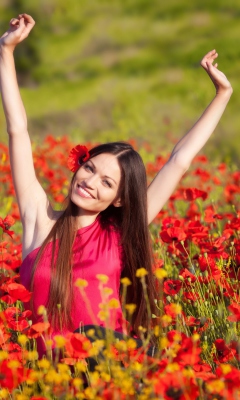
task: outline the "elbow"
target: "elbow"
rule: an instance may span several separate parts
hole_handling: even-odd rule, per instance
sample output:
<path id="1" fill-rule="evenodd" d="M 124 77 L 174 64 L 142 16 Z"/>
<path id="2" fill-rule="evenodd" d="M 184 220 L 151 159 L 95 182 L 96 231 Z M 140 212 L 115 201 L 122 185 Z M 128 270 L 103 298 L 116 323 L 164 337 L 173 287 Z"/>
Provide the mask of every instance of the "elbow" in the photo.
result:
<path id="1" fill-rule="evenodd" d="M 27 126 L 26 125 L 12 126 L 8 125 L 7 128 L 7 132 L 9 136 L 10 137 L 21 136 L 27 134 L 28 134 Z"/>
<path id="2" fill-rule="evenodd" d="M 185 173 L 189 168 L 191 164 L 191 160 L 190 160 L 186 157 L 180 153 L 178 151 L 170 156 L 169 162 L 173 163 L 173 164 L 178 170 L 182 170 L 182 175 L 186 174 Z"/>

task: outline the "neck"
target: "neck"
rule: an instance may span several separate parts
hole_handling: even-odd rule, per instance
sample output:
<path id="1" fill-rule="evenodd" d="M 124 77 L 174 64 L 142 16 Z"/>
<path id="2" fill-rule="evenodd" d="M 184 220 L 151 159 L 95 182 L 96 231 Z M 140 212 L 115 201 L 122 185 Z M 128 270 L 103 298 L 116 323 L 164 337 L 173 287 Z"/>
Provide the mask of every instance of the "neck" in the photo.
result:
<path id="1" fill-rule="evenodd" d="M 95 213 L 90 215 L 83 211 L 80 215 L 77 216 L 77 229 L 83 228 L 92 224 L 96 219 L 99 214 L 100 213 Z"/>

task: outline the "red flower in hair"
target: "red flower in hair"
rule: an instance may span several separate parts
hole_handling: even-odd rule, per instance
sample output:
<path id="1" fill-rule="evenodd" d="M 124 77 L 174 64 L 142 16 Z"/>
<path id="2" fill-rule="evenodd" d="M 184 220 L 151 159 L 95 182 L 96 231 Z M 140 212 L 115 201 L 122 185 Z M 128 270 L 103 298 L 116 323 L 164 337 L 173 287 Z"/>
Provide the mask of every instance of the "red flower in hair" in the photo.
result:
<path id="1" fill-rule="evenodd" d="M 69 169 L 73 172 L 76 172 L 79 167 L 90 158 L 90 156 L 88 150 L 85 146 L 79 145 L 75 146 L 70 152 L 67 162 L 67 165 Z"/>

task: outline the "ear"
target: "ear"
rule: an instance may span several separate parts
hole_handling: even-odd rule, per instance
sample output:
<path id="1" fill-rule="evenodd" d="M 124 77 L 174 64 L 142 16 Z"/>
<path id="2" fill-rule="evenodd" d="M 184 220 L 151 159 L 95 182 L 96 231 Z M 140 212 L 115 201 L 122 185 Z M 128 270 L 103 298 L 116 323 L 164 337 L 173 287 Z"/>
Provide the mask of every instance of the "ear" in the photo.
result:
<path id="1" fill-rule="evenodd" d="M 115 200 L 112 204 L 114 207 L 121 207 L 122 205 L 122 203 L 121 198 L 119 198 Z"/>

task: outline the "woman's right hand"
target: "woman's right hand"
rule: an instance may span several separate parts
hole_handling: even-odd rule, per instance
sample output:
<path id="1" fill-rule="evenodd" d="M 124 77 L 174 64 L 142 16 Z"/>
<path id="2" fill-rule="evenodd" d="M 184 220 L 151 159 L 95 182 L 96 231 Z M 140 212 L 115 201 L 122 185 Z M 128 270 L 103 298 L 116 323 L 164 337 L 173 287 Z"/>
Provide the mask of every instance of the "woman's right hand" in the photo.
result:
<path id="1" fill-rule="evenodd" d="M 35 22 L 31 16 L 27 14 L 23 13 L 25 14 L 18 14 L 20 15 L 16 18 L 11 19 L 10 23 L 10 27 L 0 38 L 0 46 L 7 47 L 11 49 L 13 51 L 16 46 L 16 45 L 23 41 L 29 34 L 35 24 Z"/>

